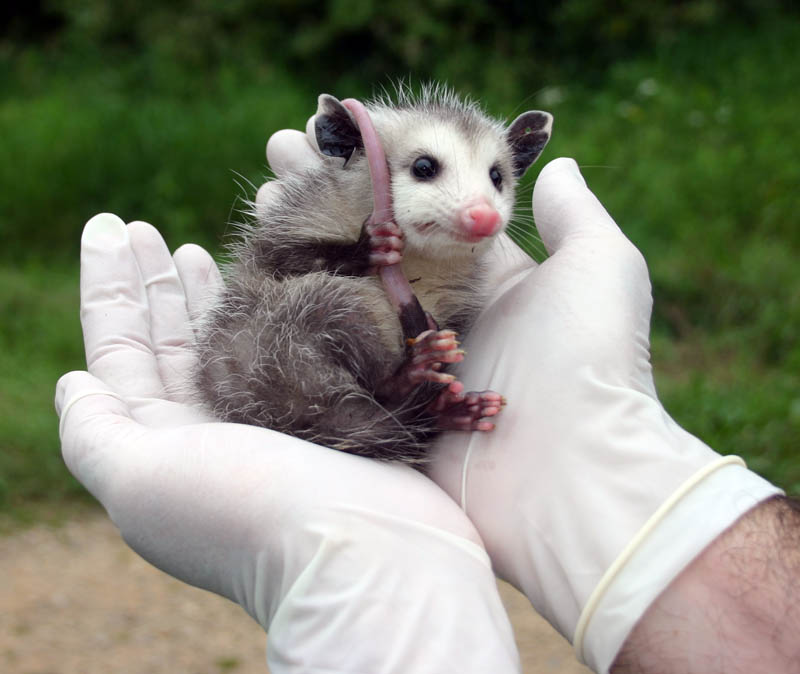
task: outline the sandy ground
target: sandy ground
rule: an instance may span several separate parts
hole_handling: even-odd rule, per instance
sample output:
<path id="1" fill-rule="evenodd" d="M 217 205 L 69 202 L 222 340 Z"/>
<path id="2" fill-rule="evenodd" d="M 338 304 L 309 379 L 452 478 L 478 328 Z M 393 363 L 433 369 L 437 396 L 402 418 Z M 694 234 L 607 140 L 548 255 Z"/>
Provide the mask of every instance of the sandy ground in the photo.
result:
<path id="1" fill-rule="evenodd" d="M 265 674 L 265 633 L 239 607 L 218 596 L 184 585 L 151 567 L 128 549 L 106 517 L 96 514 L 54 529 L 42 526 L 0 538 L 0 671 L 16 674 L 222 674 Z M 514 624 L 525 674 L 555 673 L 577 674 L 590 672 L 575 661 L 570 646 L 533 612 L 524 597 L 503 583 L 499 588 Z"/>

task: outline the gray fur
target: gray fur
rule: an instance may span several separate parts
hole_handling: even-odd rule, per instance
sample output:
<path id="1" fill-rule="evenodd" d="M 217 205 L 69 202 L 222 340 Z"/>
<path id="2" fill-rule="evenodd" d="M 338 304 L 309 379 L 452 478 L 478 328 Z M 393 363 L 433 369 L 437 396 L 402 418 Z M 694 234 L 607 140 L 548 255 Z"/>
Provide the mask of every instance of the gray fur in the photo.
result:
<path id="1" fill-rule="evenodd" d="M 226 288 L 201 323 L 197 343 L 198 365 L 193 384 L 204 405 L 220 420 L 258 425 L 347 452 L 382 459 L 417 463 L 425 460 L 428 443 L 435 433 L 435 419 L 426 409 L 437 393 L 435 385 L 422 385 L 403 403 L 389 403 L 377 393 L 400 367 L 406 354 L 399 321 L 376 275 L 367 275 L 367 254 L 361 228 L 372 209 L 371 183 L 363 150 L 358 147 L 344 168 L 341 157 L 324 158 L 322 168 L 278 181 L 282 196 L 264 207 L 253 205 L 253 223 L 243 228 L 239 240 L 231 247 L 232 261 L 225 270 Z M 470 144 L 478 134 L 499 139 L 497 160 L 509 178 L 501 198 L 510 211 L 513 205 L 515 160 L 503 125 L 485 116 L 474 104 L 463 102 L 446 89 L 428 88 L 417 100 L 400 91 L 400 101 L 377 100 L 368 106 L 393 172 L 405 171 L 413 141 L 397 143 L 410 129 L 436 120 L 452 128 L 453 137 Z M 424 250 L 405 249 L 403 265 L 424 308 L 432 314 L 440 327 L 465 332 L 483 304 L 485 292 L 481 259 L 488 245 Z M 395 214 L 406 206 L 395 199 Z"/>

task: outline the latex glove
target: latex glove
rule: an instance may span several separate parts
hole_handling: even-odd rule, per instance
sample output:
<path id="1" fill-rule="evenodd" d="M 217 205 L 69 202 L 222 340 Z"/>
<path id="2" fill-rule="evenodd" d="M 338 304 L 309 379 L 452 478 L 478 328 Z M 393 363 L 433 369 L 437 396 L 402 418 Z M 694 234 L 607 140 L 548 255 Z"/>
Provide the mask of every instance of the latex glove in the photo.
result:
<path id="1" fill-rule="evenodd" d="M 540 265 L 518 263 L 516 274 L 500 285 L 463 345 L 469 355 L 459 373 L 467 388 L 490 388 L 503 393 L 509 401 L 492 434 L 447 434 L 438 445 L 431 477 L 460 502 L 481 533 L 497 573 L 522 590 L 541 613 L 574 644 L 578 657 L 599 672 L 606 672 L 634 625 L 653 601 L 707 545 L 748 510 L 779 490 L 749 471 L 738 457 L 722 457 L 678 426 L 659 403 L 652 376 L 649 349 L 649 329 L 652 301 L 646 263 L 587 187 L 573 160 L 559 158 L 544 167 L 534 187 L 533 204 L 534 218 L 550 257 Z"/>
<path id="2" fill-rule="evenodd" d="M 524 592 L 538 611 L 575 645 L 577 656 L 598 672 L 606 672 L 633 627 L 656 597 L 715 538 L 752 506 L 781 491 L 747 470 L 738 457 L 722 457 L 673 422 L 656 397 L 649 357 L 649 328 L 652 300 L 646 263 L 587 187 L 573 159 L 556 159 L 541 170 L 533 196 L 535 222 L 551 257 L 539 267 L 506 237 L 499 237 L 490 259 L 495 293 L 463 344 L 468 355 L 456 371 L 468 390 L 493 389 L 509 399 L 493 433 L 448 433 L 438 441 L 430 474 L 466 511 L 483 538 L 497 573 Z M 311 119 L 306 133 L 284 130 L 272 136 L 267 148 L 268 160 L 278 174 L 315 166 L 318 160 Z M 269 182 L 258 194 L 261 199 L 280 187 Z"/>
<path id="3" fill-rule="evenodd" d="M 269 633 L 267 659 L 272 672 L 519 672 L 518 654 L 485 551 L 473 526 L 448 496 L 421 474 L 404 466 L 380 463 L 328 450 L 266 429 L 210 422 L 192 406 L 184 384 L 192 362 L 190 317 L 221 282 L 212 259 L 197 246 L 183 246 L 172 259 L 158 232 L 144 222 L 127 225 L 113 215 L 99 215 L 87 224 L 81 242 L 81 313 L 89 372 L 71 372 L 59 380 L 56 397 L 63 454 L 69 469 L 104 506 L 129 545 L 152 564 L 184 581 L 227 597 L 243 606 Z"/>

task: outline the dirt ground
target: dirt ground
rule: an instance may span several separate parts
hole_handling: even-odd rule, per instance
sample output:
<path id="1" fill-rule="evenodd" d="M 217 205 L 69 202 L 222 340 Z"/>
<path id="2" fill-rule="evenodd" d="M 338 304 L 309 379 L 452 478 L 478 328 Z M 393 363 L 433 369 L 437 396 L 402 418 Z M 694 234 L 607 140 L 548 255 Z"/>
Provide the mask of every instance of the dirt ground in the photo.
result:
<path id="1" fill-rule="evenodd" d="M 0 671 L 18 674 L 183 674 L 265 674 L 265 633 L 237 606 L 220 597 L 183 584 L 154 569 L 126 547 L 107 518 L 98 513 L 57 528 L 41 526 L 0 538 Z M 576 663 L 569 644 L 536 616 L 523 596 L 503 583 L 499 588 L 515 628 L 525 674 L 585 674 L 590 671 Z"/>

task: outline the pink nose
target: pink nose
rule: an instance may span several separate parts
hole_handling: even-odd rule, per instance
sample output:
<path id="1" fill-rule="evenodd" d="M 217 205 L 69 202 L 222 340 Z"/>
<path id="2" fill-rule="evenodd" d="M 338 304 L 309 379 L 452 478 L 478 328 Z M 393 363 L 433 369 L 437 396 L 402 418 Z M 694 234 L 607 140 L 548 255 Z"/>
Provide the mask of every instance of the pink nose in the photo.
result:
<path id="1" fill-rule="evenodd" d="M 487 237 L 496 233 L 501 228 L 501 217 L 498 211 L 485 202 L 466 208 L 462 213 L 461 221 L 466 231 L 473 236 L 478 237 Z"/>

